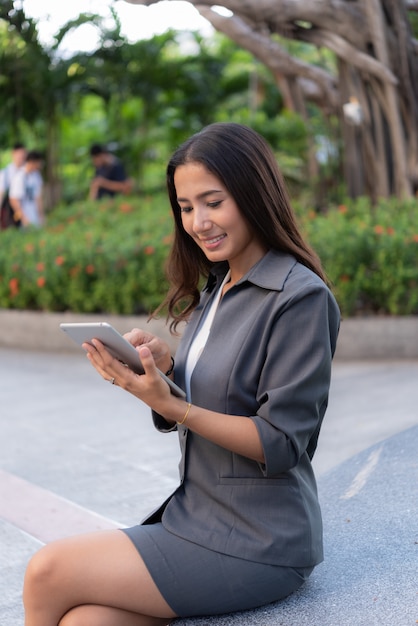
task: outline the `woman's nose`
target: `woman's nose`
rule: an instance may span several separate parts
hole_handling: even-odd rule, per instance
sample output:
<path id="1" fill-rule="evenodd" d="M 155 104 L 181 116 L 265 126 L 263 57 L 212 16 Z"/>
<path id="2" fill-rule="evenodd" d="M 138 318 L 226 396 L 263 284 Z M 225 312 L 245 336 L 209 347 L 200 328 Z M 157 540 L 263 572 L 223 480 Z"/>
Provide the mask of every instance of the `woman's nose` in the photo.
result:
<path id="1" fill-rule="evenodd" d="M 194 210 L 194 217 L 193 228 L 196 233 L 207 231 L 211 228 L 211 222 L 205 210 Z"/>

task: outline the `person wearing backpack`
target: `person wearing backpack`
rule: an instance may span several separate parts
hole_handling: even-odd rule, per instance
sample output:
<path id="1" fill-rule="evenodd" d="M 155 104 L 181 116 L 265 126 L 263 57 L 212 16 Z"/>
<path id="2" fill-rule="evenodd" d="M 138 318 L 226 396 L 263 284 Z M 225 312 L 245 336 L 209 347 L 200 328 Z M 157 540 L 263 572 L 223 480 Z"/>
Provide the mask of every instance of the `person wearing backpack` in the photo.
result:
<path id="1" fill-rule="evenodd" d="M 31 225 L 40 226 L 44 223 L 43 199 L 42 196 L 43 184 L 43 180 L 40 172 L 44 158 L 40 152 L 34 150 L 28 152 L 25 163 L 17 172 L 12 181 L 9 192 L 10 202 L 14 211 L 15 219 L 21 220 L 22 227 Z"/>
<path id="2" fill-rule="evenodd" d="M 16 143 L 12 149 L 12 155 L 11 162 L 5 168 L 0 171 L 0 228 L 3 230 L 11 226 L 19 226 L 19 221 L 14 219 L 14 211 L 9 199 L 9 194 L 11 183 L 19 169 L 22 167 L 26 159 L 26 149 L 23 143 Z"/>

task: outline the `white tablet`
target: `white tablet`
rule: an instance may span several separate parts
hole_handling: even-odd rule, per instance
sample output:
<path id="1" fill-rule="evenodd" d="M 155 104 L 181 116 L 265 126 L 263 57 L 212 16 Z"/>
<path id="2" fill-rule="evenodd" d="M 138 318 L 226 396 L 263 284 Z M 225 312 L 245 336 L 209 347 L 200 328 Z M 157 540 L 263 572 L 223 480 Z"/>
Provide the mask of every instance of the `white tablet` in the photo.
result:
<path id="1" fill-rule="evenodd" d="M 80 346 L 84 343 L 91 343 L 93 338 L 99 339 L 111 354 L 135 372 L 139 374 L 143 374 L 144 370 L 138 353 L 134 347 L 117 331 L 109 324 L 105 322 L 93 322 L 89 323 L 61 323 L 60 328 Z M 175 383 L 159 370 L 158 370 L 161 377 L 166 381 L 174 395 L 182 397 L 186 396 L 185 392 L 178 387 Z"/>

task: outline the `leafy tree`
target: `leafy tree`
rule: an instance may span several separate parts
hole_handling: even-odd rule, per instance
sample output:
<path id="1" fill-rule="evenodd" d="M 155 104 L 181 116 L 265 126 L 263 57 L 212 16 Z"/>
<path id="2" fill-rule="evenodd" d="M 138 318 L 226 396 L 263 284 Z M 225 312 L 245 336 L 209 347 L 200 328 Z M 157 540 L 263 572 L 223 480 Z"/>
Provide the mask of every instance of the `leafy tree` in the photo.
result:
<path id="1" fill-rule="evenodd" d="M 270 76 L 259 63 L 255 69 L 252 56 L 221 35 L 209 41 L 197 35 L 171 31 L 131 44 L 125 41 L 117 27 L 112 31 L 106 31 L 98 49 L 93 53 L 73 57 L 72 61 L 84 74 L 83 91 L 103 103 L 104 116 L 96 126 L 99 137 L 111 143 L 122 158 L 128 163 L 141 189 L 146 185 L 141 176 L 145 166 L 153 159 L 165 164 L 167 154 L 189 135 L 211 122 L 245 111 L 248 119 L 250 105 L 249 88 L 251 76 L 257 72 L 257 84 L 262 96 L 257 105 L 257 124 L 267 126 L 269 117 L 277 115 L 277 109 L 271 110 L 271 100 L 280 100 L 280 95 Z M 270 132 L 277 140 L 284 134 L 271 126 Z M 75 123 L 79 126 L 83 105 L 76 112 Z"/>
<path id="2" fill-rule="evenodd" d="M 270 69 L 282 93 L 287 107 L 307 117 L 309 103 L 315 103 L 326 119 L 335 115 L 339 122 L 344 146 L 345 178 L 351 195 L 356 196 L 367 193 L 374 199 L 387 195 L 410 196 L 418 185 L 418 44 L 416 40 L 418 2 L 413 0 L 324 0 L 315 3 L 304 0 L 225 0 L 219 4 L 229 13 L 221 15 L 211 0 L 189 0 L 215 28 L 249 51 Z M 282 38 L 303 42 L 316 52 L 316 61 L 308 62 L 291 54 L 282 43 Z M 322 50 L 329 50 L 335 58 L 335 73 L 322 63 Z M 159 0 L 126 0 L 134 4 L 152 5 Z"/>
<path id="3" fill-rule="evenodd" d="M 59 179 L 57 170 L 59 149 L 59 121 L 64 112 L 69 111 L 75 102 L 73 96 L 75 88 L 80 79 L 80 72 L 72 71 L 73 65 L 71 59 L 66 59 L 59 55 L 59 48 L 66 34 L 72 29 L 86 23 L 99 22 L 100 18 L 93 15 L 80 15 L 78 19 L 67 23 L 58 32 L 52 45 L 47 47 L 40 43 L 36 21 L 26 16 L 21 4 L 12 0 L 2 0 L 0 8 L 0 98 L 5 104 L 0 122 L 0 139 L 10 144 L 26 130 L 30 127 L 37 145 L 45 150 L 46 158 L 46 178 L 51 196 L 47 202 L 50 206 L 57 198 L 59 191 Z"/>
<path id="4" fill-rule="evenodd" d="M 296 179 L 306 150 L 306 131 L 298 116 L 286 113 L 282 123 L 277 121 L 277 115 L 283 107 L 283 99 L 268 70 L 250 54 L 222 35 L 206 40 L 196 34 L 170 31 L 132 44 L 123 36 L 117 15 L 113 10 L 113 22 L 105 27 L 98 16 L 84 15 L 64 25 L 48 47 L 40 44 L 36 22 L 25 16 L 17 1 L 7 0 L 0 7 L 0 52 L 5 70 L 1 73 L 0 93 L 8 107 L 0 123 L 0 133 L 10 144 L 21 133 L 29 134 L 47 153 L 46 179 L 49 187 L 61 193 L 59 179 L 64 173 L 66 182 L 65 198 L 69 199 L 84 196 L 91 173 L 87 146 L 96 141 L 104 142 L 121 156 L 140 188 L 144 189 L 143 170 L 155 162 L 161 164 L 178 143 L 210 122 L 233 118 L 251 124 L 266 135 L 281 154 L 291 153 L 286 166 Z M 93 23 L 99 28 L 100 40 L 97 49 L 91 53 L 61 54 L 60 47 L 67 32 L 85 23 Z M 48 204 L 55 205 L 59 193 Z M 160 168 L 158 179 L 163 181 Z"/>

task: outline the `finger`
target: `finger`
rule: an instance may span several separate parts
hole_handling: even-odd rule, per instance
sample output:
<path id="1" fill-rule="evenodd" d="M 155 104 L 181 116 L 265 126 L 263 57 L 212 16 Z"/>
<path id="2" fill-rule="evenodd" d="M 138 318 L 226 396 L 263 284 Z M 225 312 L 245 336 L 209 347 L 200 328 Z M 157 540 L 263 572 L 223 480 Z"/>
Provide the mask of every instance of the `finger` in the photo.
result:
<path id="1" fill-rule="evenodd" d="M 163 371 L 166 371 L 171 365 L 171 353 L 169 345 L 159 337 L 150 333 L 137 328 L 135 328 L 124 335 L 124 338 L 132 344 L 137 349 L 141 347 L 147 347 L 151 352 L 156 366 Z"/>
<path id="2" fill-rule="evenodd" d="M 86 351 L 91 361 L 94 365 L 99 367 L 104 365 L 105 356 L 106 350 L 103 344 L 95 339 L 93 339 L 91 343 L 86 343 L 88 342 L 82 344 L 83 349 Z M 111 358 L 111 355 L 108 356 Z"/>
<path id="3" fill-rule="evenodd" d="M 87 358 L 99 374 L 107 381 L 124 380 L 127 376 L 128 368 L 122 364 L 110 354 L 104 345 L 99 340 L 93 339 L 92 344 L 86 343 L 83 346 L 87 353 Z"/>
<path id="4" fill-rule="evenodd" d="M 152 378 L 158 379 L 159 376 L 155 362 L 150 349 L 147 347 L 143 346 L 139 348 L 139 353 L 142 364 L 146 375 Z"/>
<path id="5" fill-rule="evenodd" d="M 124 334 L 123 337 L 128 341 L 135 347 L 142 345 L 149 344 L 154 338 L 155 340 L 155 336 L 138 328 L 135 328 L 130 331 Z"/>
<path id="6" fill-rule="evenodd" d="M 94 363 L 90 354 L 87 354 L 87 357 L 91 364 L 104 381 L 109 382 L 116 385 L 116 377 L 110 374 L 99 366 L 98 366 Z"/>
<path id="7" fill-rule="evenodd" d="M 108 351 L 103 343 L 99 340 L 95 338 L 93 338 L 91 343 L 94 347 L 96 351 L 103 359 L 103 360 L 107 358 L 108 356 L 111 360 L 113 358 L 111 354 Z"/>
<path id="8" fill-rule="evenodd" d="M 101 357 L 95 348 L 89 344 L 85 344 L 86 356 L 90 363 L 96 370 L 105 380 L 109 380 L 113 377 L 112 373 L 108 371 L 108 368 L 105 368 Z"/>

